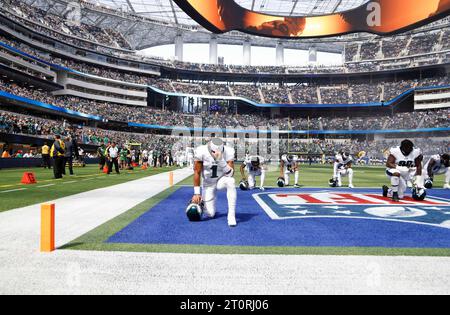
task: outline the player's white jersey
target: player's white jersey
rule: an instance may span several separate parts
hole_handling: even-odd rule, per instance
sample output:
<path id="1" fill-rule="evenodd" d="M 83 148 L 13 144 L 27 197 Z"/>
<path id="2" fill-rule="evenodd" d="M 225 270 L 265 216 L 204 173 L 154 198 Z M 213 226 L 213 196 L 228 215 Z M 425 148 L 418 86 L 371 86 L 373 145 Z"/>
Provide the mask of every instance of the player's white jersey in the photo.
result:
<path id="1" fill-rule="evenodd" d="M 202 175 L 205 185 L 215 184 L 219 179 L 225 175 L 225 168 L 222 168 L 218 165 L 220 161 L 216 161 L 211 154 L 207 145 L 205 145 L 197 148 L 195 152 L 195 161 L 203 162 L 203 168 Z M 224 150 L 222 157 L 222 161 L 229 162 L 234 161 L 235 151 L 233 148 L 226 146 L 225 145 Z"/>
<path id="2" fill-rule="evenodd" d="M 257 156 L 247 156 L 244 162 L 247 172 L 252 173 L 256 173 L 261 172 L 262 168 L 263 169 L 265 161 L 263 157 Z M 252 164 L 252 160 L 258 158 L 259 158 L 260 163 L 258 167 L 253 166 Z"/>
<path id="3" fill-rule="evenodd" d="M 432 174 L 439 174 L 445 172 L 447 168 L 441 161 L 441 156 L 439 155 L 433 155 L 426 164 L 424 168 L 425 168 L 425 172 L 427 172 L 429 166 L 432 161 L 434 161 L 434 164 L 432 168 Z"/>
<path id="4" fill-rule="evenodd" d="M 416 168 L 415 161 L 418 157 L 422 155 L 422 153 L 420 149 L 414 148 L 412 152 L 407 156 L 404 155 L 401 150 L 400 147 L 391 148 L 390 153 L 390 154 L 395 157 L 397 166 L 401 168 L 405 168 L 412 169 Z"/>
<path id="5" fill-rule="evenodd" d="M 347 158 L 344 158 L 342 154 L 337 154 L 335 157 L 335 163 L 337 163 L 338 169 L 344 168 L 347 165 L 352 162 L 353 162 L 353 160 L 352 156 L 348 156 Z"/>
<path id="6" fill-rule="evenodd" d="M 284 163 L 284 170 L 286 173 L 294 171 L 293 170 L 293 169 L 297 164 L 299 160 L 299 157 L 295 155 L 291 156 L 293 158 L 289 159 L 289 157 L 286 153 L 285 155 L 283 155 L 281 159 Z"/>

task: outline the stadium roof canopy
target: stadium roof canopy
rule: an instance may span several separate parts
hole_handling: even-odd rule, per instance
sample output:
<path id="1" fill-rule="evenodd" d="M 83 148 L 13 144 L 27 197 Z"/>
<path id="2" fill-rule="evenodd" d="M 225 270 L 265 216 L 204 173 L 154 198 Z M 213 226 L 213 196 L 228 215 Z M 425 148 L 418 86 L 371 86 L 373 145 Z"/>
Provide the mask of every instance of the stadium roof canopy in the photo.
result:
<path id="1" fill-rule="evenodd" d="M 292 15 L 297 16 L 306 16 L 321 15 L 345 11 L 357 7 L 371 0 L 233 0 L 245 8 L 259 12 L 278 15 L 288 16 Z M 197 24 L 189 17 L 171 0 L 93 0 L 108 7 L 149 17 L 172 22 L 178 24 Z"/>

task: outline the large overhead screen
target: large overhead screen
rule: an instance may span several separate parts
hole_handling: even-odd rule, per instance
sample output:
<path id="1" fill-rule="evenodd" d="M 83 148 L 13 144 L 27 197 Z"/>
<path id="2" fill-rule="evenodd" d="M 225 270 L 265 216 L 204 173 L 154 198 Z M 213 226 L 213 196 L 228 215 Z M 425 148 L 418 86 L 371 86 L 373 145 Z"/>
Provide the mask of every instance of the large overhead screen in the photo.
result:
<path id="1" fill-rule="evenodd" d="M 243 8 L 233 0 L 174 0 L 186 13 L 207 29 L 215 33 L 225 33 L 233 30 L 237 30 L 254 35 L 281 38 L 312 38 L 334 36 L 359 32 L 367 32 L 382 35 L 389 35 L 405 31 L 431 22 L 449 15 L 450 11 L 450 0 L 376 0 L 368 2 L 357 8 L 347 11 L 330 15 L 301 17 L 295 16 L 277 16 L 256 12 Z"/>

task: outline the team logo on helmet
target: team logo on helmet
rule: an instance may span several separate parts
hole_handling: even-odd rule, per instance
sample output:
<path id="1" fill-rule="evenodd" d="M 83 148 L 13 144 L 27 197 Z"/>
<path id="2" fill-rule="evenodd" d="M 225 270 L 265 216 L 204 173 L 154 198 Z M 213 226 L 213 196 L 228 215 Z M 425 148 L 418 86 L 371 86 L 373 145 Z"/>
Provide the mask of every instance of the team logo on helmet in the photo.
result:
<path id="1" fill-rule="evenodd" d="M 417 201 L 422 201 L 426 199 L 427 193 L 425 188 L 421 188 L 415 187 L 412 190 L 412 195 L 413 199 Z"/>
<path id="2" fill-rule="evenodd" d="M 332 187 L 337 187 L 338 185 L 338 181 L 335 179 L 333 178 L 329 180 L 329 186 Z"/>
<path id="3" fill-rule="evenodd" d="M 279 178 L 278 178 L 277 182 L 277 186 L 281 188 L 285 187 L 285 179 L 281 177 Z"/>
<path id="4" fill-rule="evenodd" d="M 186 214 L 190 222 L 196 222 L 201 221 L 203 212 L 204 212 L 204 206 L 203 202 L 199 204 L 191 203 L 190 203 L 186 210 Z"/>
<path id="5" fill-rule="evenodd" d="M 246 191 L 249 190 L 249 185 L 248 181 L 244 180 L 243 179 L 240 183 L 240 186 L 239 186 L 242 191 Z"/>

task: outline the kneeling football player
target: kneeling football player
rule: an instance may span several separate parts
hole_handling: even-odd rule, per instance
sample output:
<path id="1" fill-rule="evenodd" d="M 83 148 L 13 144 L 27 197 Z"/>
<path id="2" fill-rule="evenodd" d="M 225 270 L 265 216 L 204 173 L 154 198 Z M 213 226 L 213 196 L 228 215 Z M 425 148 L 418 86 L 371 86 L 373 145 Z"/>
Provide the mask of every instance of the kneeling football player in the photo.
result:
<path id="1" fill-rule="evenodd" d="M 414 144 L 409 140 L 404 140 L 399 147 L 391 148 L 389 157 L 386 165 L 387 167 L 386 173 L 391 182 L 391 188 L 383 185 L 383 197 L 391 197 L 393 201 L 397 202 L 401 199 L 403 199 L 407 186 L 408 181 L 415 172 L 415 186 L 420 190 L 424 190 L 424 179 L 422 175 L 422 166 L 423 156 L 420 149 L 414 147 Z"/>
<path id="2" fill-rule="evenodd" d="M 348 177 L 349 181 L 349 188 L 354 188 L 353 181 L 353 177 L 354 173 L 352 167 L 353 159 L 349 152 L 340 151 L 335 157 L 333 176 L 333 180 L 336 184 L 337 187 L 342 187 L 342 177 Z"/>
<path id="3" fill-rule="evenodd" d="M 260 190 L 264 191 L 265 189 L 264 187 L 266 172 L 264 164 L 264 158 L 257 156 L 248 156 L 245 160 L 240 169 L 243 180 L 248 182 L 248 189 L 253 190 L 256 186 L 256 177 L 261 177 L 260 186 Z M 247 172 L 247 176 L 245 172 Z"/>
<path id="4" fill-rule="evenodd" d="M 236 217 L 236 210 L 237 194 L 236 185 L 234 177 L 234 162 L 235 150 L 225 145 L 221 139 L 215 138 L 206 145 L 198 147 L 195 152 L 194 177 L 194 195 L 192 201 L 195 204 L 204 204 L 204 212 L 209 218 L 214 218 L 216 214 L 216 202 L 218 190 L 226 190 L 228 202 L 228 226 L 233 227 L 237 226 Z M 203 180 L 203 186 L 200 185 Z"/>
<path id="5" fill-rule="evenodd" d="M 440 175 L 445 174 L 445 180 L 444 189 L 450 189 L 450 154 L 443 154 L 441 155 L 435 155 L 431 157 L 424 167 L 426 172 L 425 179 L 425 187 L 429 189 L 433 188 L 434 175 Z"/>
<path id="6" fill-rule="evenodd" d="M 285 186 L 289 186 L 290 182 L 290 177 L 293 173 L 294 175 L 295 182 L 294 187 L 296 188 L 300 188 L 299 183 L 299 160 L 298 156 L 294 155 L 291 155 L 285 154 L 281 157 L 280 172 L 281 170 L 281 179 L 284 179 L 284 184 Z"/>

